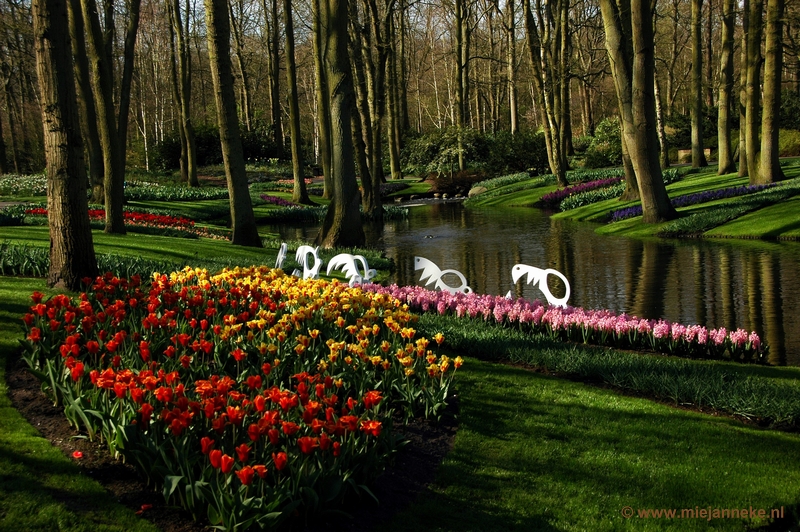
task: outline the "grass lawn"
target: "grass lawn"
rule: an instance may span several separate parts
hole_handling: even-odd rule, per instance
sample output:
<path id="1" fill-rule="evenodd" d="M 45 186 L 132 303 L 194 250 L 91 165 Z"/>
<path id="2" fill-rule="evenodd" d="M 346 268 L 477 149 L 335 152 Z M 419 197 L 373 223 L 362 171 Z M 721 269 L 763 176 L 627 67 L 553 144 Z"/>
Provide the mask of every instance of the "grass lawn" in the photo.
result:
<path id="1" fill-rule="evenodd" d="M 795 458 L 800 450 L 800 436 L 743 426 L 737 421 L 678 410 L 642 399 L 621 396 L 614 392 L 537 374 L 526 370 L 468 359 L 457 379 L 461 404 L 460 426 L 454 449 L 446 458 L 434 486 L 421 500 L 386 528 L 393 531 L 572 530 L 704 530 L 710 527 L 723 530 L 741 530 L 764 522 L 735 519 L 664 519 L 622 518 L 621 511 L 625 505 L 637 510 L 706 507 L 731 508 L 739 507 L 772 508 L 797 504 L 800 490 L 800 469 Z"/>
<path id="2" fill-rule="evenodd" d="M 9 358 L 17 354 L 18 339 L 22 338 L 23 330 L 20 318 L 29 306 L 31 293 L 35 290 L 44 291 L 44 280 L 36 279 L 0 277 L 0 531 L 46 530 L 98 532 L 103 531 L 156 531 L 154 527 L 136 516 L 133 511 L 118 504 L 98 483 L 80 474 L 79 468 L 57 448 L 44 439 L 10 404 L 5 381 L 5 371 Z"/>

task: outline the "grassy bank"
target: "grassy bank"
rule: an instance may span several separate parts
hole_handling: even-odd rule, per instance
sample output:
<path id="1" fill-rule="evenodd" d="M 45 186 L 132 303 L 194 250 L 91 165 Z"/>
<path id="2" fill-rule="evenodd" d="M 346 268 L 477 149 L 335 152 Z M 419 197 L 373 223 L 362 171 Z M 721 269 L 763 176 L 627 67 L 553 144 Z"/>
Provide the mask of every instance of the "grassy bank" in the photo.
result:
<path id="1" fill-rule="evenodd" d="M 787 180 L 775 188 L 748 195 L 716 200 L 678 208 L 679 220 L 658 224 L 642 224 L 640 216 L 608 224 L 612 212 L 637 205 L 638 201 L 621 201 L 617 198 L 604 200 L 553 214 L 553 218 L 599 223 L 597 233 L 641 238 L 681 236 L 724 238 L 769 239 L 800 239 L 800 222 L 795 214 L 800 203 L 800 159 L 788 159 L 781 162 Z M 540 178 L 531 178 L 494 187 L 467 202 L 470 207 L 512 206 L 521 207 L 533 207 L 544 195 L 558 189 Z M 717 176 L 715 165 L 704 169 L 689 171 L 682 179 L 666 186 L 670 198 L 748 185 L 748 179 L 732 174 Z"/>

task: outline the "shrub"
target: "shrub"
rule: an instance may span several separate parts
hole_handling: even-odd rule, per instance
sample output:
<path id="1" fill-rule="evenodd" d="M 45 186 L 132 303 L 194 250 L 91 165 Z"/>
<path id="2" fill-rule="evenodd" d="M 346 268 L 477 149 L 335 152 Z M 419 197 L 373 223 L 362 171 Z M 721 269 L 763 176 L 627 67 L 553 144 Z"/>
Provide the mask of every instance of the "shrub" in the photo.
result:
<path id="1" fill-rule="evenodd" d="M 496 173 L 527 170 L 536 176 L 548 171 L 548 162 L 544 136 L 540 133 L 524 131 L 512 136 L 509 131 L 499 132 L 495 134 L 483 134 L 475 130 L 467 128 L 461 130 L 451 127 L 408 138 L 400 159 L 405 174 L 423 175 L 431 173 L 443 174 L 455 172 L 458 166 L 459 150 L 458 142 L 460 134 L 464 157 L 470 169 Z"/>
<path id="2" fill-rule="evenodd" d="M 586 151 L 585 164 L 586 168 L 600 168 L 620 165 L 622 161 L 621 131 L 618 119 L 614 118 L 604 118 L 597 126 L 594 138 Z"/>
<path id="3" fill-rule="evenodd" d="M 598 189 L 607 188 L 619 182 L 621 178 L 616 177 L 614 178 L 604 179 L 587 182 L 557 190 L 543 196 L 540 201 L 542 205 L 548 208 L 554 208 L 569 196 L 587 191 Z"/>
<path id="4" fill-rule="evenodd" d="M 779 127 L 782 129 L 800 130 L 800 94 L 796 91 L 788 89 L 783 89 L 781 93 L 781 97 L 779 119 Z"/>

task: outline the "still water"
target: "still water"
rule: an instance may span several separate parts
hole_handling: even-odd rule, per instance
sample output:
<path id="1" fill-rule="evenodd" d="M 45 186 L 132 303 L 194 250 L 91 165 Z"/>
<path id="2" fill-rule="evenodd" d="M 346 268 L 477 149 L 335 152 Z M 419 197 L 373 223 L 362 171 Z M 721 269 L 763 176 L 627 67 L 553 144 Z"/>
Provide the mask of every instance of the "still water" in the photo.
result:
<path id="1" fill-rule="evenodd" d="M 571 286 L 570 305 L 588 308 L 604 308 L 641 317 L 704 325 L 709 328 L 756 330 L 770 346 L 770 361 L 775 364 L 800 365 L 800 243 L 729 240 L 670 240 L 648 241 L 596 235 L 593 224 L 556 220 L 536 209 L 464 209 L 460 203 L 436 203 L 410 207 L 408 219 L 387 222 L 381 227 L 365 227 L 370 247 L 380 248 L 395 261 L 396 269 L 390 281 L 403 285 L 418 284 L 420 271 L 414 271 L 414 256 L 426 257 L 443 269 L 455 269 L 463 273 L 472 289 L 477 293 L 504 294 L 508 292 L 529 299 L 544 298 L 538 289 L 524 283 L 524 277 L 514 286 L 510 271 L 516 263 L 558 270 L 566 276 Z M 317 227 L 276 226 L 269 229 L 287 240 L 315 238 Z M 564 294 L 564 287 L 556 277 L 549 275 L 549 288 L 557 298 Z"/>

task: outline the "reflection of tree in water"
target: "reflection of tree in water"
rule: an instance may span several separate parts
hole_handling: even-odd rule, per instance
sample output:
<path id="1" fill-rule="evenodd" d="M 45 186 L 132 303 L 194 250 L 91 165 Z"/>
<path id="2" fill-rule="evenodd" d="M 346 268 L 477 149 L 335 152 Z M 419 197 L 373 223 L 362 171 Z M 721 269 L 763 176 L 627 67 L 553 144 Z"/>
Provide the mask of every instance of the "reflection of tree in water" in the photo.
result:
<path id="1" fill-rule="evenodd" d="M 674 253 L 674 246 L 659 246 L 656 242 L 648 241 L 643 243 L 639 270 L 631 313 L 640 316 L 664 316 L 664 296 L 667 289 L 666 281 Z"/>

